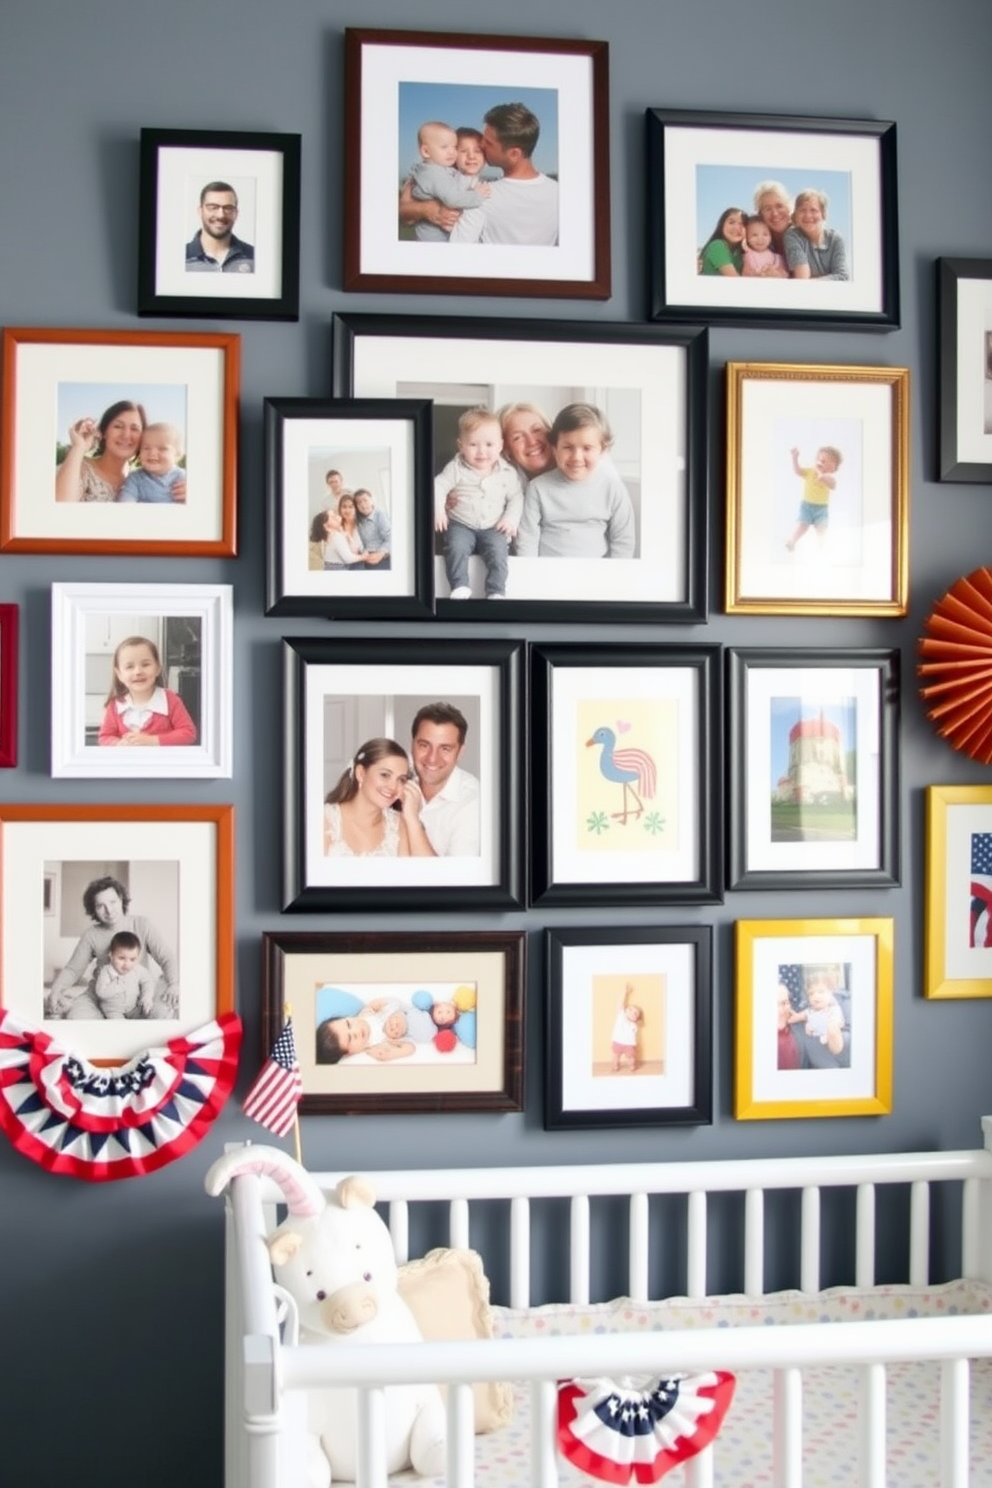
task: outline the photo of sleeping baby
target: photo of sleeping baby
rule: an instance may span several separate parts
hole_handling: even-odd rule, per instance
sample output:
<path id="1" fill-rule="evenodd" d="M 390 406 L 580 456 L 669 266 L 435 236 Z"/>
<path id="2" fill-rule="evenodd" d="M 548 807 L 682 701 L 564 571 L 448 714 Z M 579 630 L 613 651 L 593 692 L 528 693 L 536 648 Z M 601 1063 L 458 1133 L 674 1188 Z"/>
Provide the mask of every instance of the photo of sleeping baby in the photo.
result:
<path id="1" fill-rule="evenodd" d="M 364 1066 L 401 1060 L 417 1065 L 476 1064 L 476 1018 L 477 986 L 473 983 L 362 982 L 318 985 L 315 994 L 315 1060 L 318 1065 L 346 1064 Z"/>

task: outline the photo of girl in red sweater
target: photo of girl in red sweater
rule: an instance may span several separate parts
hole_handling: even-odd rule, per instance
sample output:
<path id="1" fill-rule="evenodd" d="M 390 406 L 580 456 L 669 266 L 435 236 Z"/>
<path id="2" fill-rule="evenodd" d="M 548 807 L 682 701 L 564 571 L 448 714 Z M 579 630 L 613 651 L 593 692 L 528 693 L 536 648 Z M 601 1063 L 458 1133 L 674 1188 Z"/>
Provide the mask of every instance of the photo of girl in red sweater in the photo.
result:
<path id="1" fill-rule="evenodd" d="M 168 689 L 158 649 L 154 643 L 145 637 L 135 635 L 126 638 L 115 649 L 112 665 L 113 678 L 99 733 L 99 746 L 135 747 L 188 746 L 197 744 L 197 727 L 178 694 Z"/>

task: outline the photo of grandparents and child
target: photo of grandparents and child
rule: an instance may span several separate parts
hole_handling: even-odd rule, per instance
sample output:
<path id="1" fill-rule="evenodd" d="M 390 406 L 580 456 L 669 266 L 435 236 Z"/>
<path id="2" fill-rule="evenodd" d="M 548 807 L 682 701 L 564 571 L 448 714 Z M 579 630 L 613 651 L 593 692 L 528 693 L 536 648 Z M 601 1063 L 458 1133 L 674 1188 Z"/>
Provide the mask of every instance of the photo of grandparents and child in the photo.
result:
<path id="1" fill-rule="evenodd" d="M 126 503 L 185 504 L 187 497 L 185 457 L 186 386 L 165 384 L 137 385 L 125 389 L 108 383 L 58 384 L 57 413 L 55 501 L 59 503 Z"/>
<path id="2" fill-rule="evenodd" d="M 802 280 L 816 279 L 846 281 L 852 277 L 850 174 L 837 171 L 762 170 L 757 168 L 701 165 L 697 167 L 697 273 L 704 276 Z"/>
<path id="3" fill-rule="evenodd" d="M 415 1064 L 476 1064 L 476 1013 L 477 991 L 475 984 L 439 983 L 405 983 L 322 985 L 316 989 L 315 1061 L 318 1065 L 353 1064 L 366 1065 L 403 1059 Z"/>
<path id="4" fill-rule="evenodd" d="M 389 497 L 389 450 L 343 450 L 328 448 L 310 448 L 307 457 L 308 508 L 309 526 L 308 570 L 360 574 L 391 569 L 391 533 Z"/>
<path id="5" fill-rule="evenodd" d="M 435 523 L 446 585 L 438 577 L 438 594 L 456 600 L 513 597 L 512 573 L 514 558 L 632 559 L 640 556 L 640 394 L 638 390 L 536 385 L 481 384 L 473 389 L 478 401 L 466 406 L 463 386 L 456 401 L 449 386 L 439 383 L 401 383 L 398 396 L 432 398 L 435 442 Z M 601 407 L 608 395 L 610 413 Z"/>
<path id="6" fill-rule="evenodd" d="M 851 1061 L 851 1017 L 850 966 L 838 963 L 791 963 L 778 966 L 777 1007 L 777 1068 L 781 1070 L 848 1069 Z"/>
<path id="7" fill-rule="evenodd" d="M 401 83 L 399 90 L 399 240 L 435 243 L 477 243 L 510 246 L 557 246 L 559 230 L 557 122 L 557 91 L 529 88 L 510 90 L 488 86 Z"/>

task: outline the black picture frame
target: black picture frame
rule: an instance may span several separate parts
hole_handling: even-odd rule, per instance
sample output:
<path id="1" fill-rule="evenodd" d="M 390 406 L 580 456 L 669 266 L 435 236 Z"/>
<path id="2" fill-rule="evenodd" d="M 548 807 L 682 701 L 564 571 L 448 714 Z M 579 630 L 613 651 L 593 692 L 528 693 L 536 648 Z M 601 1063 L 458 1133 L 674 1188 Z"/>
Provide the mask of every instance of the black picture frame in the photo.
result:
<path id="1" fill-rule="evenodd" d="M 535 906 L 649 905 L 721 903 L 723 863 L 721 647 L 709 646 L 537 644 L 531 646 L 532 823 L 529 903 Z M 624 832 L 632 815 L 635 827 L 648 831 L 650 853 L 640 840 L 601 852 L 615 818 Z M 599 747 L 599 755 L 577 750 L 573 759 L 556 759 L 556 727 L 563 741 Z M 631 740 L 622 746 L 641 756 L 649 743 L 647 765 L 636 759 L 622 764 L 615 744 L 628 731 Z M 585 854 L 565 832 L 569 819 L 586 834 Z M 628 783 L 635 775 L 641 810 L 628 809 Z M 660 691 L 652 698 L 645 673 L 659 672 Z M 660 778 L 662 787 L 658 808 L 647 808 Z M 675 761 L 665 778 L 657 766 Z M 567 679 L 556 694 L 556 676 Z M 586 724 L 594 731 L 585 741 Z M 628 686 L 621 680 L 635 673 Z"/>
<path id="2" fill-rule="evenodd" d="M 798 329 L 898 329 L 900 312 L 897 210 L 896 125 L 890 121 L 651 108 L 646 110 L 649 271 L 649 315 L 652 319 L 774 327 L 783 323 Z M 711 283 L 720 290 L 704 299 L 705 279 L 700 260 L 710 228 L 720 225 L 724 209 L 735 207 L 753 211 L 757 186 L 784 186 L 790 213 L 794 193 L 835 186 L 835 209 L 854 241 L 842 237 L 856 270 L 844 283 L 813 279 L 804 290 L 790 278 L 750 280 L 713 272 Z M 716 141 L 720 132 L 738 136 L 728 157 L 720 157 Z M 699 173 L 723 171 L 722 179 Z M 774 170 L 779 180 L 761 180 Z M 877 242 L 864 241 L 877 232 Z"/>
<path id="3" fill-rule="evenodd" d="M 421 1114 L 464 1112 L 520 1112 L 523 1108 L 523 1028 L 526 976 L 526 936 L 523 930 L 447 931 L 269 932 L 263 933 L 262 1059 L 266 1057 L 285 1023 L 287 1003 L 292 1006 L 294 1037 L 302 1080 L 301 1115 Z M 376 1064 L 343 1060 L 334 1064 L 318 1060 L 316 1033 L 321 1015 L 348 1016 L 359 999 L 347 986 L 371 983 L 401 986 L 407 1003 L 411 984 L 422 992 L 443 983 L 448 993 L 456 983 L 459 1012 L 443 1042 L 422 1054 L 419 1042 L 412 1055 Z M 341 1001 L 336 1010 L 328 998 Z M 461 1000 L 472 1005 L 461 1011 Z"/>
<path id="4" fill-rule="evenodd" d="M 899 761 L 900 655 L 896 650 L 869 649 L 731 648 L 727 651 L 728 888 L 732 890 L 797 890 L 892 887 L 899 885 Z M 819 675 L 835 671 L 837 679 L 803 695 L 801 672 Z M 757 804 L 768 801 L 768 828 L 758 833 Z M 877 767 L 872 768 L 871 751 L 877 742 Z M 786 773 L 777 772 L 784 751 Z M 775 686 L 797 689 L 776 695 Z"/>
<path id="5" fill-rule="evenodd" d="M 545 1129 L 555 1130 L 704 1125 L 712 1124 L 712 926 L 658 926 L 546 929 L 545 1070 Z M 633 1069 L 626 1056 L 610 1060 L 607 1027 L 623 1005 L 638 1008 L 640 1028 Z M 642 1091 L 644 1104 L 634 1103 Z"/>
<path id="6" fill-rule="evenodd" d="M 294 321 L 299 319 L 301 135 L 280 133 L 144 128 L 140 132 L 140 181 L 138 238 L 138 315 L 145 316 Z M 198 196 L 215 179 L 233 187 L 239 220 L 243 211 L 242 232 L 252 231 L 252 267 L 205 274 L 173 268 L 173 261 L 195 232 Z M 192 287 L 209 278 L 215 292 Z M 250 278 L 252 294 L 244 292 Z"/>
<path id="7" fill-rule="evenodd" d="M 522 833 L 525 757 L 524 642 L 513 640 L 379 640 L 364 636 L 350 640 L 283 637 L 286 717 L 283 909 L 293 913 L 394 909 L 514 909 L 522 906 L 524 889 Z M 395 870 L 350 855 L 329 863 L 323 828 L 328 781 L 342 779 L 341 763 L 354 775 L 361 743 L 374 738 L 393 738 L 390 729 L 400 730 L 402 750 L 410 757 L 409 727 L 419 707 L 437 700 L 455 704 L 469 724 L 466 745 L 477 730 L 467 762 L 475 766 L 478 805 L 471 827 L 478 849 L 448 856 L 395 858 Z M 314 717 L 319 699 L 324 716 Z"/>
<path id="8" fill-rule="evenodd" d="M 267 543 L 266 614 L 311 615 L 345 619 L 430 619 L 434 613 L 433 564 L 433 510 L 431 457 L 431 404 L 423 400 L 268 398 L 264 400 Z M 351 460 L 345 478 L 373 497 L 375 510 L 386 514 L 389 547 L 386 564 L 311 576 L 313 542 L 305 546 L 305 534 L 315 532 L 319 501 L 328 510 L 353 490 L 339 473 L 337 494 L 326 485 L 332 472 L 321 473 L 334 458 L 346 464 L 350 441 Z"/>
<path id="9" fill-rule="evenodd" d="M 937 262 L 939 345 L 939 480 L 943 482 L 992 483 L 992 259 L 940 258 Z"/>
<path id="10" fill-rule="evenodd" d="M 439 618 L 503 623 L 507 621 L 704 623 L 707 618 L 707 332 L 701 327 L 662 328 L 641 324 L 612 324 L 342 314 L 334 316 L 332 385 L 335 397 L 431 397 L 435 406 L 435 468 L 453 455 L 458 413 L 476 401 L 495 411 L 513 406 L 512 388 L 519 387 L 521 402 L 532 409 L 535 384 L 551 392 L 564 388 L 558 407 L 582 401 L 576 393 L 589 392 L 588 402 L 622 397 L 631 425 L 621 449 L 622 433 L 613 445 L 616 468 L 637 495 L 635 556 L 629 561 L 559 558 L 553 562 L 510 556 L 506 598 L 494 605 L 481 595 L 481 560 L 473 557 L 473 598 L 450 600 L 443 559 L 436 556 L 436 610 Z M 543 371 L 521 374 L 520 367 L 533 369 L 538 349 Z M 632 475 L 624 475 L 628 449 Z M 545 462 L 553 458 L 545 438 Z"/>

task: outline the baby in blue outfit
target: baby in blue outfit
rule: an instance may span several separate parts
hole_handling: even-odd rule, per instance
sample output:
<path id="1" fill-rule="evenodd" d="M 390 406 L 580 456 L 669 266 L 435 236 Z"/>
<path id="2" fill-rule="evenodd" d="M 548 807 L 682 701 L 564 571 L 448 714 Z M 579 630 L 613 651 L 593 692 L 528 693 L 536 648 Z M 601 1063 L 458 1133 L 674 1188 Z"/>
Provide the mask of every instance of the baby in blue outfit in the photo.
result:
<path id="1" fill-rule="evenodd" d="M 174 489 L 178 484 L 185 486 L 186 472 L 177 464 L 182 455 L 182 439 L 177 427 L 167 423 L 151 423 L 143 431 L 139 451 L 140 467 L 127 475 L 117 498 L 118 502 L 158 503 L 162 504 L 186 499 L 173 495 Z"/>

